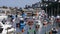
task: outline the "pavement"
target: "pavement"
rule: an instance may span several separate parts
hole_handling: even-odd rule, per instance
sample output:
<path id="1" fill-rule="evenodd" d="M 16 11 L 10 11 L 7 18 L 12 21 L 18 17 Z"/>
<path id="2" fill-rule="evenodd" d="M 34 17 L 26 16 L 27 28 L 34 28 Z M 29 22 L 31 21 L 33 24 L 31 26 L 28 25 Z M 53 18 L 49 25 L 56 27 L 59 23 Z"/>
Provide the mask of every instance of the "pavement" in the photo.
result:
<path id="1" fill-rule="evenodd" d="M 41 31 L 36 31 L 36 34 L 45 34 L 45 32 L 47 32 L 51 30 L 52 26 L 49 24 L 48 23 L 47 27 L 42 26 L 42 28 L 38 29 Z M 25 27 L 25 32 L 21 34 L 27 34 L 28 30 L 29 30 L 29 26 L 27 24 Z M 32 26 L 32 30 L 35 30 L 34 25 Z"/>

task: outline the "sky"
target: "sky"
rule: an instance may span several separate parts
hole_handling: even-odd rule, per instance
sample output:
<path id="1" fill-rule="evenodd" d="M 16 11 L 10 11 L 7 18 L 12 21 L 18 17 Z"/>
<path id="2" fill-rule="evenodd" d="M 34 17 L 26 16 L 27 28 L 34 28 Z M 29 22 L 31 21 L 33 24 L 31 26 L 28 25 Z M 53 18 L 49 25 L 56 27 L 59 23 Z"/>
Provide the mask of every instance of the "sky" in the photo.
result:
<path id="1" fill-rule="evenodd" d="M 31 5 L 37 2 L 41 1 L 42 0 L 0 0 L 0 6 L 4 6 L 11 7 L 22 7 L 22 8 L 26 5 Z"/>

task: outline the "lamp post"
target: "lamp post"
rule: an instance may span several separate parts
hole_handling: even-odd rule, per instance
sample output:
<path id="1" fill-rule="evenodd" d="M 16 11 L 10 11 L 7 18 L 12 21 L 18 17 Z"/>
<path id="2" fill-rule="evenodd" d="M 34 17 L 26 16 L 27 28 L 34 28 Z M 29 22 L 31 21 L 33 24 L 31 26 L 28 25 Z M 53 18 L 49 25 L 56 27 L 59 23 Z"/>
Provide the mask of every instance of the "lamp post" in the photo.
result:
<path id="1" fill-rule="evenodd" d="M 57 13 L 58 15 L 59 10 L 59 6 L 60 0 L 58 1 L 58 5 L 57 9 L 58 7 L 57 11 L 58 9 Z"/>
<path id="2" fill-rule="evenodd" d="M 47 12 L 47 7 L 48 5 L 46 3 L 46 14 Z"/>
<path id="3" fill-rule="evenodd" d="M 43 4 L 41 4 L 41 9 L 43 6 Z"/>
<path id="4" fill-rule="evenodd" d="M 52 6 L 51 8 L 51 17 L 53 13 L 53 11 Z"/>

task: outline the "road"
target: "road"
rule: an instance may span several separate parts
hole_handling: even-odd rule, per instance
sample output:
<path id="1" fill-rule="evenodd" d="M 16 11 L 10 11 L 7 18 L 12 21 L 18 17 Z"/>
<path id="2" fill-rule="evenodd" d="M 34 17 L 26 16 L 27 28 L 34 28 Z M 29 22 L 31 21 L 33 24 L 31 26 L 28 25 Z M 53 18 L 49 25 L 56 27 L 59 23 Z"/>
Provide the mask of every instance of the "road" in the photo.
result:
<path id="1" fill-rule="evenodd" d="M 53 26 L 50 24 L 48 24 L 47 27 L 44 27 L 44 26 L 41 28 L 39 33 L 35 33 L 38 34 L 45 34 L 45 33 L 50 31 L 51 30 Z M 29 27 L 25 27 L 27 28 L 23 34 L 27 34 L 28 28 Z M 58 32 L 57 34 L 60 34 L 60 29 L 59 27 Z M 35 29 L 33 26 L 32 29 Z M 55 25 L 56 27 L 56 24 Z M 37 32 L 37 31 L 36 30 L 36 32 Z"/>
<path id="2" fill-rule="evenodd" d="M 36 31 L 36 34 L 45 34 L 45 33 L 50 31 L 51 30 L 53 26 L 50 24 L 49 23 L 46 27 L 42 26 L 42 28 L 39 28 L 40 32 L 38 31 Z M 27 24 L 25 27 L 25 31 L 21 34 L 27 34 L 27 31 L 29 31 L 29 26 Z M 33 30 L 35 30 L 35 26 L 33 24 L 32 29 Z M 58 33 L 56 34 L 60 34 L 60 28 L 58 28 Z M 56 23 L 54 23 L 54 28 L 56 25 Z M 19 30 L 21 29 L 17 29 Z M 21 32 L 22 31 L 20 31 L 20 32 Z M 15 31 L 15 33 L 16 33 L 16 32 Z"/>
<path id="3" fill-rule="evenodd" d="M 51 30 L 52 27 L 49 23 L 46 28 L 45 26 L 44 28 L 44 26 L 39 30 L 41 31 L 35 34 L 45 34 L 45 32 L 47 32 Z M 25 32 L 22 34 L 27 34 L 28 29 L 29 31 L 29 26 L 25 26 Z M 33 31 L 35 29 L 33 25 L 32 27 Z M 37 31 L 36 30 L 36 32 L 37 32 Z"/>

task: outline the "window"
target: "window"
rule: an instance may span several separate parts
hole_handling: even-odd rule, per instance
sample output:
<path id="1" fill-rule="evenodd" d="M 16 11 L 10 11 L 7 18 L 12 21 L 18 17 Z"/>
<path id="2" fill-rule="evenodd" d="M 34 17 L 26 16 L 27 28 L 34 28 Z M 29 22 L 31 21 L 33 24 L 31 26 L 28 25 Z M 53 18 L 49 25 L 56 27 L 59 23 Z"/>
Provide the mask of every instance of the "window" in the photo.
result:
<path id="1" fill-rule="evenodd" d="M 43 1 L 47 1 L 49 0 L 45 0 Z"/>
<path id="2" fill-rule="evenodd" d="M 23 19 L 22 21 L 21 19 L 20 23 L 24 23 Z"/>
<path id="3" fill-rule="evenodd" d="M 5 11 L 2 11 L 2 13 L 5 13 Z"/>
<path id="4" fill-rule="evenodd" d="M 8 10 L 7 13 L 10 13 Z"/>
<path id="5" fill-rule="evenodd" d="M 56 1 L 58 0 L 54 0 Z"/>
<path id="6" fill-rule="evenodd" d="M 32 12 L 28 12 L 27 15 L 28 16 L 32 16 Z"/>
<path id="7" fill-rule="evenodd" d="M 60 1 L 60 0 L 58 1 L 59 3 Z"/>
<path id="8" fill-rule="evenodd" d="M 52 0 L 48 0 L 50 1 Z"/>
<path id="9" fill-rule="evenodd" d="M 19 28 L 20 28 L 20 23 L 16 23 L 16 27 Z"/>
<path id="10" fill-rule="evenodd" d="M 5 11 L 1 10 L 0 9 L 0 13 L 5 13 Z"/>
<path id="11" fill-rule="evenodd" d="M 50 0 L 48 1 L 54 2 L 58 1 L 56 0 Z"/>

